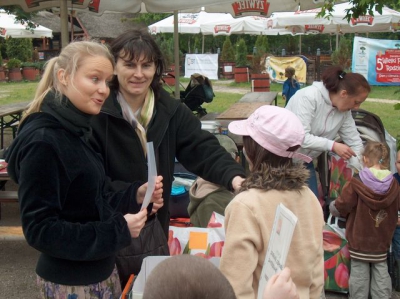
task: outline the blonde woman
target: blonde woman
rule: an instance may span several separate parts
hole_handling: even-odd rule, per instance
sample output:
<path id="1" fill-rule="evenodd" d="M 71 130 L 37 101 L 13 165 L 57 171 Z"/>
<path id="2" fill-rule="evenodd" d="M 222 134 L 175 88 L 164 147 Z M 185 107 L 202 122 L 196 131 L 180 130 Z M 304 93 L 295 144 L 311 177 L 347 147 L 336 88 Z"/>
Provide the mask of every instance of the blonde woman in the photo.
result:
<path id="1" fill-rule="evenodd" d="M 94 41 L 82 41 L 71 43 L 63 49 L 59 56 L 51 59 L 48 63 L 31 106 L 22 120 L 18 135 L 6 153 L 9 174 L 14 181 L 19 184 L 19 199 L 23 231 L 28 244 L 41 252 L 36 269 L 40 298 L 87 298 L 89 293 L 91 298 L 119 298 L 121 291 L 120 282 L 115 263 L 115 256 L 117 251 L 129 245 L 132 237 L 138 236 L 147 218 L 147 209 L 140 210 L 147 186 L 135 182 L 119 193 L 104 193 L 105 175 L 102 161 L 88 143 L 91 133 L 90 118 L 99 112 L 109 93 L 109 82 L 113 76 L 114 61 L 107 47 Z M 152 196 L 152 200 L 162 205 L 162 178 L 158 177 L 155 191 Z"/>

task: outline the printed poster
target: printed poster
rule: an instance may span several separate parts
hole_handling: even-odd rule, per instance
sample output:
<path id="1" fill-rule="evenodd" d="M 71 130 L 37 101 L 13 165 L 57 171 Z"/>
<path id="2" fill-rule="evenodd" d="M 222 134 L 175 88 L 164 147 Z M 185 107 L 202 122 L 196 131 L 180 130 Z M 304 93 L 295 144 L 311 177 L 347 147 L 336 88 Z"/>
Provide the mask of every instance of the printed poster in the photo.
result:
<path id="1" fill-rule="evenodd" d="M 305 62 L 303 58 L 295 56 L 291 57 L 282 57 L 268 56 L 266 59 L 265 67 L 272 81 L 272 82 L 283 83 L 287 79 L 285 76 L 285 68 L 290 66 L 295 69 L 295 79 L 300 83 L 306 83 L 306 79 L 307 67 Z"/>
<path id="2" fill-rule="evenodd" d="M 212 80 L 218 80 L 218 54 L 186 54 L 185 61 L 185 78 L 190 78 L 191 74 L 198 73 L 207 77 Z"/>
<path id="3" fill-rule="evenodd" d="M 373 39 L 355 36 L 354 40 L 352 60 L 352 71 L 362 74 L 368 81 L 370 85 L 400 85 L 400 40 L 393 40 Z"/>

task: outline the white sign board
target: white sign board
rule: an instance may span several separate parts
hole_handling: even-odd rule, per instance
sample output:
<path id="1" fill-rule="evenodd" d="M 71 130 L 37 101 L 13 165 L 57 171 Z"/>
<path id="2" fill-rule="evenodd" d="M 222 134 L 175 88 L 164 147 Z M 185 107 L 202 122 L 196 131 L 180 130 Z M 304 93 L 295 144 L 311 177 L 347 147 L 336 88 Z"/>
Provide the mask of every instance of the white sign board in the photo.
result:
<path id="1" fill-rule="evenodd" d="M 185 78 L 190 78 L 191 74 L 197 73 L 201 74 L 213 80 L 218 80 L 218 54 L 186 54 L 185 61 Z"/>

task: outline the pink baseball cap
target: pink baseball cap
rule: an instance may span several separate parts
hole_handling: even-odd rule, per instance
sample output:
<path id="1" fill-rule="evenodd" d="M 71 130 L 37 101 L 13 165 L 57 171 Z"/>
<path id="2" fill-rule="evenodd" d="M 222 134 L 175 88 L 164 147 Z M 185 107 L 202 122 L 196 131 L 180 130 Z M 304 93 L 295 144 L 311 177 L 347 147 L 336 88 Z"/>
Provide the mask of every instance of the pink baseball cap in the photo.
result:
<path id="1" fill-rule="evenodd" d="M 251 114 L 248 119 L 244 120 L 231 122 L 228 127 L 229 131 L 237 135 L 252 137 L 257 143 L 269 151 L 279 156 L 300 159 L 306 162 L 311 162 L 312 158 L 295 151 L 289 151 L 289 149 L 295 146 L 302 145 L 305 135 L 302 123 L 294 113 L 284 108 L 269 105 L 265 105 L 260 107 Z"/>

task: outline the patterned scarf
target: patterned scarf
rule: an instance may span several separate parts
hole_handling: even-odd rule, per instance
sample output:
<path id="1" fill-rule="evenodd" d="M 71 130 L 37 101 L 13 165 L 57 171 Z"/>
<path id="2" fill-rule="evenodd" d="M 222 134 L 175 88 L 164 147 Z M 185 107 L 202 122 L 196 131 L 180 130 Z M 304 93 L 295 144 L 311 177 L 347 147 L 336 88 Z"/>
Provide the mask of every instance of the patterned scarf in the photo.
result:
<path id="1" fill-rule="evenodd" d="M 124 119 L 128 121 L 132 126 L 135 130 L 139 138 L 144 152 L 146 157 L 146 146 L 147 140 L 146 133 L 147 129 L 152 117 L 154 108 L 154 94 L 151 88 L 147 94 L 143 106 L 139 110 L 134 113 L 127 102 L 124 98 L 120 91 L 117 96 L 117 99 L 121 107 Z"/>

